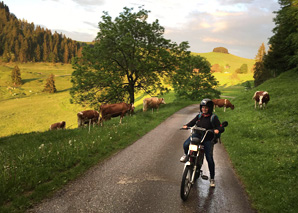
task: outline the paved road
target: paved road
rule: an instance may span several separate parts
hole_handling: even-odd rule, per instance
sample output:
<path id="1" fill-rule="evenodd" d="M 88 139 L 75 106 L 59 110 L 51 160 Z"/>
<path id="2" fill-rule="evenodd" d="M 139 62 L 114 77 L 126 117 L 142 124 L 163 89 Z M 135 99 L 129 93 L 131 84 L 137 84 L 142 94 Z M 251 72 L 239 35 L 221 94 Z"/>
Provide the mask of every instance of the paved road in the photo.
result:
<path id="1" fill-rule="evenodd" d="M 244 213 L 249 212 L 254 212 L 251 208 L 243 189 L 236 177 L 230 163 L 227 155 L 222 144 L 217 144 L 214 151 L 216 167 L 216 189 L 209 189 L 209 181 L 199 179 L 192 190 L 188 200 L 184 203 L 180 198 L 180 185 L 183 167 L 183 164 L 178 161 L 183 153 L 182 146 L 184 140 L 188 137 L 189 131 L 183 131 L 177 130 L 183 125 L 195 116 L 198 110 L 199 105 L 192 105 L 181 110 L 170 117 L 156 128 L 127 148 L 89 170 L 77 180 L 70 183 L 63 189 L 55 194 L 52 198 L 44 200 L 41 204 L 30 210 L 30 212 L 55 213 L 69 212 L 73 213 L 80 212 L 101 212 L 108 213 L 112 212 L 131 213 L 147 212 L 162 213 L 226 212 Z M 204 170 L 207 175 L 209 173 L 205 163 Z"/>

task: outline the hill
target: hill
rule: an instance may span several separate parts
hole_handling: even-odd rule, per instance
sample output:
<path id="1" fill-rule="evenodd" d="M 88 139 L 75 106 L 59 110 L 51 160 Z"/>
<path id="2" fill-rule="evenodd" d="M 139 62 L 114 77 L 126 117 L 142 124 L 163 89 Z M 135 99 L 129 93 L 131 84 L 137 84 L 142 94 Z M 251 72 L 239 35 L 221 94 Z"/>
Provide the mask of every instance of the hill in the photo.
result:
<path id="1" fill-rule="evenodd" d="M 268 81 L 253 90 L 249 90 L 240 94 L 233 100 L 234 110 L 228 109 L 224 114 L 223 109 L 217 109 L 216 113 L 221 121 L 226 120 L 230 123 L 222 137 L 222 141 L 228 152 L 232 162 L 249 195 L 253 205 L 258 212 L 298 212 L 298 206 L 296 201 L 298 192 L 297 187 L 298 176 L 297 172 L 298 158 L 298 148 L 297 144 L 298 132 L 298 116 L 295 110 L 298 103 L 296 96 L 298 81 L 298 73 L 294 70 L 285 73 L 274 79 Z M 88 129 L 75 129 L 60 131 L 35 132 L 0 138 L 0 162 L 3 166 L 2 174 L 0 171 L 0 195 L 0 211 L 9 212 L 18 209 L 24 210 L 48 195 L 54 190 L 58 189 L 70 180 L 74 179 L 93 165 L 120 149 L 124 148 L 153 128 L 177 110 L 191 103 L 173 101 L 173 97 L 167 96 L 167 105 L 162 106 L 159 113 L 138 113 L 134 116 L 125 118 L 126 122 L 122 125 L 118 125 L 119 120 L 113 120 L 103 128 L 95 128 L 91 130 L 92 134 L 89 134 Z M 255 90 L 267 90 L 272 97 L 266 110 L 255 110 L 252 98 Z"/>
<path id="2" fill-rule="evenodd" d="M 297 187 L 298 175 L 297 171 L 298 167 L 298 114 L 295 112 L 298 104 L 297 96 L 298 86 L 298 73 L 296 69 L 282 74 L 278 77 L 267 81 L 254 89 L 244 92 L 232 101 L 236 108 L 233 111 L 228 109 L 226 113 L 217 110 L 221 119 L 228 120 L 229 125 L 222 137 L 223 142 L 236 169 L 253 203 L 258 212 L 298 212 L 298 206 L 296 201 L 298 192 Z M 254 109 L 253 93 L 258 90 L 263 91 L 268 91 L 270 95 L 270 100 L 268 104 L 268 108 L 264 110 Z"/>
<path id="3" fill-rule="evenodd" d="M 6 62 L 27 62 L 31 61 L 36 62 L 57 62 L 70 63 L 73 57 L 77 56 L 81 57 L 82 48 L 88 44 L 82 42 L 78 42 L 66 37 L 65 35 L 59 34 L 56 32 L 52 34 L 51 30 L 43 28 L 39 26 L 35 26 L 34 23 L 29 23 L 25 20 L 19 20 L 14 14 L 10 13 L 8 6 L 3 3 L 5 2 L 0 2 L 0 56 L 2 56 L 2 60 Z"/>
<path id="4" fill-rule="evenodd" d="M 191 53 L 194 55 L 200 55 L 201 57 L 205 57 L 210 63 L 212 65 L 218 64 L 223 70 L 223 72 L 215 72 L 214 75 L 219 82 L 220 86 L 229 86 L 238 84 L 241 82 L 249 81 L 253 80 L 253 68 L 255 61 L 256 60 L 244 58 L 230 54 L 221 53 L 215 52 L 210 52 L 208 53 Z M 235 73 L 236 69 L 239 69 L 243 64 L 247 64 L 248 69 L 248 73 L 246 74 L 237 74 Z"/>

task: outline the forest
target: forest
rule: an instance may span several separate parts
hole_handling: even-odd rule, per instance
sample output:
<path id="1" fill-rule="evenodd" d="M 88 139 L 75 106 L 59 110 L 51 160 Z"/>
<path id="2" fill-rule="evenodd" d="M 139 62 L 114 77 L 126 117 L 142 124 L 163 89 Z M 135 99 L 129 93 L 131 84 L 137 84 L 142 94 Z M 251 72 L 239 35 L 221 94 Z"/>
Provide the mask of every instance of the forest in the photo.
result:
<path id="1" fill-rule="evenodd" d="M 51 30 L 43 28 L 39 26 L 35 26 L 34 23 L 29 23 L 25 20 L 19 20 L 14 14 L 10 13 L 8 6 L 7 7 L 2 0 L 0 3 L 0 54 L 3 62 L 19 62 L 23 63 L 30 62 L 50 62 L 55 63 L 59 62 L 64 63 L 71 63 L 72 58 L 82 55 L 82 47 L 88 44 L 75 41 L 63 35 L 56 32 L 52 33 Z"/>

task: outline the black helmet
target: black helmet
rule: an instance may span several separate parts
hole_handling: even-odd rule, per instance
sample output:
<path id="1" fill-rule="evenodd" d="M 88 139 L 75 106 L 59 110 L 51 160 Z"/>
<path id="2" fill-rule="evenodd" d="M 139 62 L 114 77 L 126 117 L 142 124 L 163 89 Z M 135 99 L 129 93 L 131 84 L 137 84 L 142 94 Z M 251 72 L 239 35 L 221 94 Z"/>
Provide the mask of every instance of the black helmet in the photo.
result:
<path id="1" fill-rule="evenodd" d="M 214 111 L 213 110 L 214 105 L 211 99 L 205 98 L 207 99 L 203 99 L 200 104 L 200 110 L 202 113 L 202 106 L 206 106 L 210 109 L 208 109 L 208 113 L 210 114 Z"/>

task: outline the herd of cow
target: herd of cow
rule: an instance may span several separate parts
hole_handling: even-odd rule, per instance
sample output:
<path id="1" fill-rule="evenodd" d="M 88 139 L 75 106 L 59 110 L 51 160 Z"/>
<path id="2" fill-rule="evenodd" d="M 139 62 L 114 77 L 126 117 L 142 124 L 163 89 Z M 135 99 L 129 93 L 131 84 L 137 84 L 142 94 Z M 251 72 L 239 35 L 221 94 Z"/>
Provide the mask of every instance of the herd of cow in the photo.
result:
<path id="1" fill-rule="evenodd" d="M 122 102 L 123 103 L 107 104 L 101 105 L 99 112 L 95 110 L 88 110 L 77 113 L 78 123 L 78 127 L 82 127 L 86 125 L 97 124 L 102 126 L 104 121 L 109 120 L 113 117 L 117 117 L 120 116 L 120 124 L 124 116 L 127 113 L 131 115 L 134 111 L 134 104 L 129 104 Z M 166 104 L 164 98 L 150 97 L 152 98 L 147 98 L 143 99 L 143 112 L 147 111 L 148 109 L 152 109 L 152 114 L 154 109 L 159 109 L 160 104 Z M 270 100 L 269 93 L 265 91 L 258 91 L 254 93 L 253 99 L 255 102 L 255 109 L 258 103 L 259 108 L 264 108 L 269 101 Z M 224 113 L 226 110 L 226 108 L 231 108 L 232 110 L 236 107 L 227 99 L 213 99 L 214 107 L 214 112 L 216 107 L 224 107 Z M 66 124 L 65 120 L 61 122 L 55 123 L 50 126 L 50 130 L 61 129 L 65 129 Z"/>
<path id="2" fill-rule="evenodd" d="M 97 123 L 102 126 L 104 121 L 110 120 L 112 117 L 116 117 L 120 116 L 120 123 L 121 123 L 124 116 L 127 113 L 131 115 L 134 111 L 134 104 L 129 104 L 122 102 L 121 103 L 109 104 L 104 104 L 100 106 L 100 110 L 99 111 L 93 110 L 87 110 L 77 113 L 78 123 L 78 127 L 82 127 L 86 125 L 96 124 Z M 154 109 L 158 110 L 160 105 L 162 104 L 166 104 L 164 98 L 150 97 L 152 98 L 147 98 L 143 99 L 143 112 L 147 111 L 147 109 L 152 109 L 152 114 Z M 55 123 L 50 126 L 50 130 L 61 129 L 65 129 L 66 124 L 64 120 L 61 122 Z"/>

